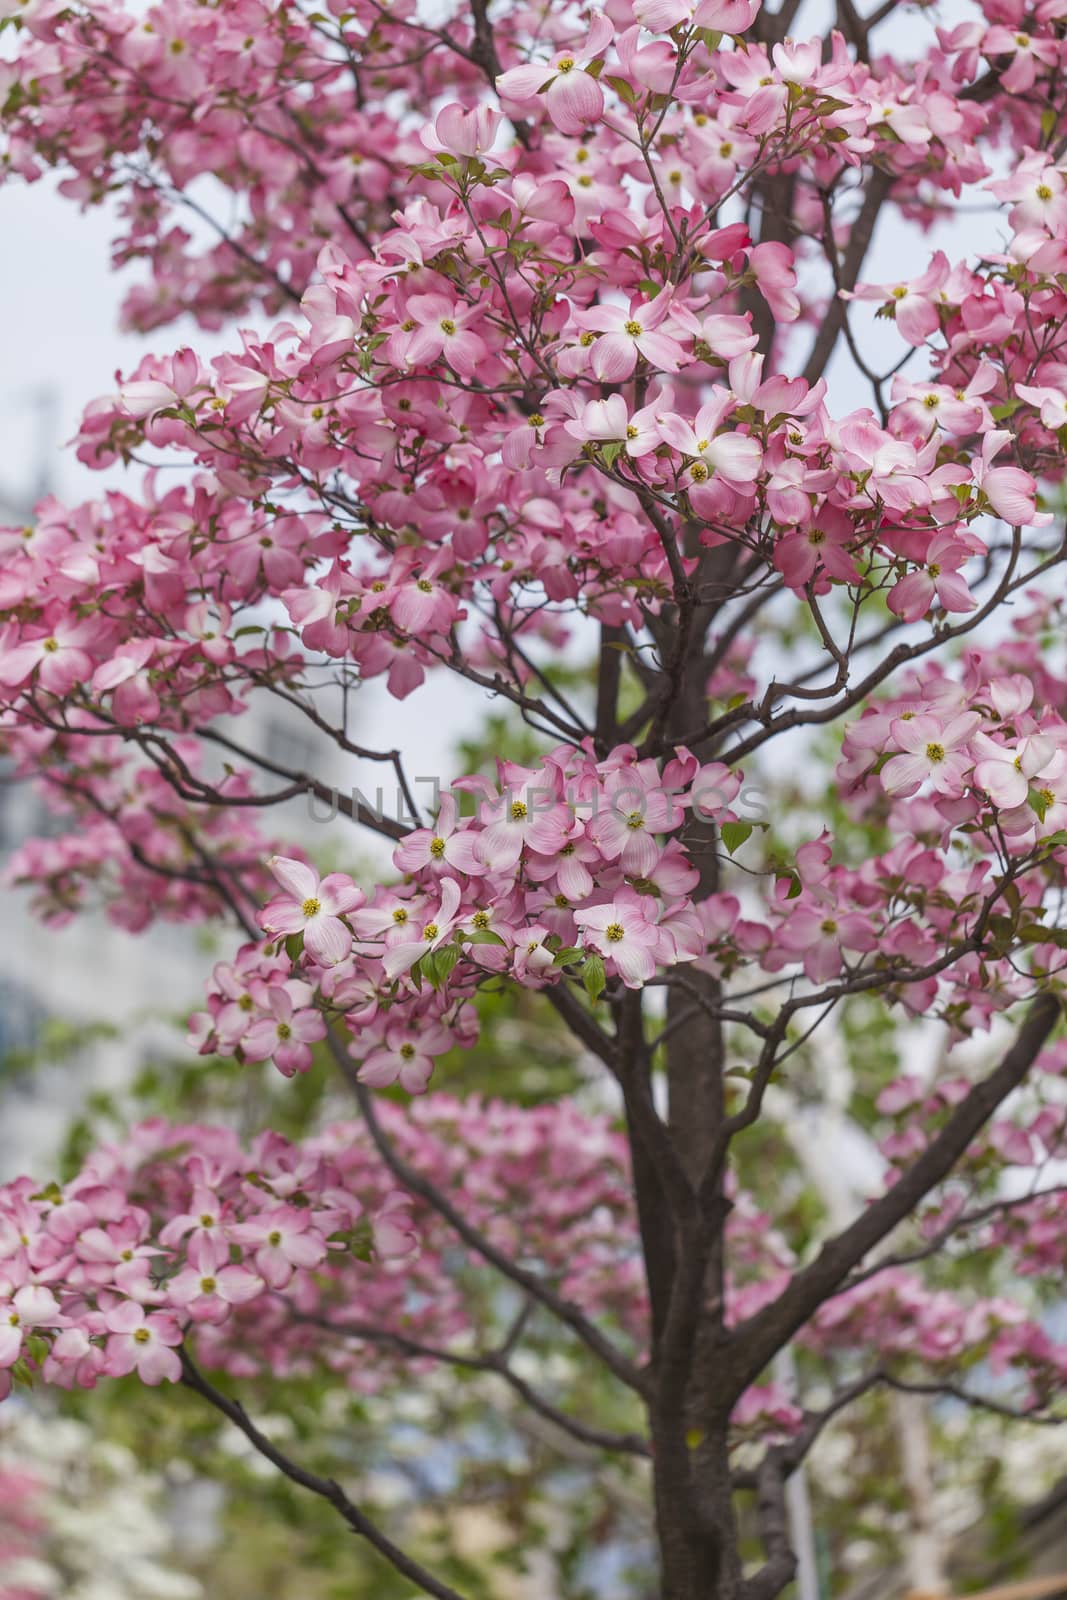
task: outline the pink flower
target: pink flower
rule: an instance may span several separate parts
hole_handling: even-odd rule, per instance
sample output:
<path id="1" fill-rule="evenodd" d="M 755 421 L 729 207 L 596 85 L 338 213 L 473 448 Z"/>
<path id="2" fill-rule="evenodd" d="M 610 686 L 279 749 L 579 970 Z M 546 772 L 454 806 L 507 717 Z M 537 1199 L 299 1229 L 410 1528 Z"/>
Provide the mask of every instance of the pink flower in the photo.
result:
<path id="1" fill-rule="evenodd" d="M 465 157 L 479 156 L 491 149 L 503 118 L 501 113 L 485 105 L 467 108 L 457 103 L 450 103 L 439 112 L 431 129 L 424 129 L 420 135 L 421 141 L 427 149 L 446 152 Z"/>
<path id="2" fill-rule="evenodd" d="M 605 303 L 594 306 L 580 315 L 578 321 L 583 328 L 601 333 L 590 349 L 590 368 L 600 381 L 619 382 L 631 376 L 641 355 L 657 371 L 675 373 L 686 359 L 686 350 L 675 335 L 684 331 L 671 317 L 670 289 L 665 289 L 649 302 L 637 296 L 628 307 Z"/>
<path id="3" fill-rule="evenodd" d="M 467 378 L 475 378 L 479 365 L 487 358 L 487 347 L 479 335 L 470 331 L 468 325 L 479 316 L 479 308 L 457 302 L 442 293 L 414 294 L 407 302 L 407 313 L 416 325 L 407 344 L 406 359 L 407 366 L 425 366 L 443 358 L 456 373 Z"/>
<path id="4" fill-rule="evenodd" d="M 571 820 L 568 809 L 556 800 L 554 781 L 544 769 L 524 772 L 498 800 L 483 805 L 482 814 L 488 821 L 479 839 L 479 853 L 487 869 L 493 873 L 514 868 L 526 846 L 542 855 L 555 855 L 567 840 Z"/>
<path id="5" fill-rule="evenodd" d="M 628 988 L 639 988 L 655 974 L 657 958 L 663 946 L 663 937 L 657 924 L 648 917 L 647 910 L 655 907 L 655 901 L 624 888 L 611 903 L 575 910 L 574 920 L 585 935 L 586 943 L 611 961 Z"/>
<path id="6" fill-rule="evenodd" d="M 621 442 L 629 456 L 638 457 L 652 453 L 660 443 L 660 434 L 654 409 L 651 405 L 629 415 L 624 397 L 616 394 L 605 399 L 588 402 L 582 409 L 580 417 L 564 423 L 564 431 L 583 443 Z"/>
<path id="7" fill-rule="evenodd" d="M 270 1014 L 253 1022 L 241 1042 L 242 1051 L 246 1059 L 253 1061 L 272 1059 L 279 1070 L 287 1077 L 308 1069 L 312 1061 L 310 1044 L 322 1039 L 326 1032 L 326 1024 L 320 1012 L 310 1007 L 296 1009 L 297 1001 L 310 996 L 310 987 L 296 979 L 271 986 L 266 990 L 265 999 Z"/>
<path id="8" fill-rule="evenodd" d="M 910 282 L 902 282 L 890 287 L 859 283 L 854 293 L 843 297 L 883 301 L 902 335 L 913 346 L 919 347 L 941 326 L 936 296 L 949 275 L 949 263 L 943 252 L 938 251 L 934 255 L 926 272 Z M 895 131 L 900 132 L 899 119 L 892 124 Z"/>
<path id="9" fill-rule="evenodd" d="M 925 781 L 930 781 L 939 793 L 948 794 L 962 792 L 964 776 L 971 764 L 964 748 L 981 721 L 977 714 L 965 712 L 945 722 L 931 714 L 921 714 L 910 719 L 898 718 L 891 723 L 891 736 L 902 753 L 892 756 L 881 773 L 882 783 L 887 792 L 894 795 L 915 794 Z"/>
<path id="10" fill-rule="evenodd" d="M 314 869 L 294 859 L 274 856 L 267 865 L 286 892 L 269 903 L 261 914 L 261 925 L 268 933 L 284 936 L 303 933 L 305 949 L 323 964 L 332 965 L 346 957 L 351 949 L 351 934 L 341 917 L 365 904 L 365 896 L 345 874 L 334 873 L 321 880 Z"/>
<path id="11" fill-rule="evenodd" d="M 314 1212 L 287 1205 L 266 1209 L 253 1219 L 230 1227 L 229 1236 L 234 1243 L 251 1250 L 256 1270 L 271 1289 L 285 1288 L 297 1269 L 308 1269 L 318 1266 L 327 1254 L 326 1239 L 317 1225 Z"/>
<path id="12" fill-rule="evenodd" d="M 802 960 L 805 973 L 812 982 L 823 983 L 840 974 L 843 966 L 843 949 L 865 952 L 875 949 L 878 942 L 869 917 L 857 912 L 840 914 L 832 910 L 824 911 L 802 907 L 791 914 L 777 931 L 776 941 L 779 946 Z"/>
<path id="13" fill-rule="evenodd" d="M 502 99 L 528 112 L 536 108 L 537 99 L 543 93 L 548 114 L 555 127 L 565 134 L 577 135 L 600 118 L 604 108 L 604 96 L 597 80 L 583 69 L 596 57 L 602 55 L 615 32 L 611 21 L 601 12 L 595 16 L 584 44 L 577 49 L 560 51 L 548 63 L 521 65 L 508 69 L 496 79 L 496 88 Z"/>
<path id="14" fill-rule="evenodd" d="M 1036 481 L 1029 473 L 1017 468 L 992 466 L 993 459 L 1013 438 L 1008 430 L 996 430 L 985 435 L 982 442 L 980 459 L 975 460 L 973 468 L 975 482 L 985 495 L 995 512 L 1012 526 L 1027 525 L 1034 518 L 1037 487 Z"/>
<path id="15" fill-rule="evenodd" d="M 194 1321 L 221 1322 L 228 1317 L 233 1306 L 244 1304 L 264 1291 L 264 1281 L 241 1264 L 227 1264 L 216 1269 L 189 1266 L 166 1284 L 167 1297 L 171 1304 L 186 1312 Z"/>
<path id="16" fill-rule="evenodd" d="M 446 1030 L 437 1026 L 420 1031 L 399 1021 L 388 1025 L 384 1043 L 367 1055 L 359 1070 L 359 1080 L 374 1087 L 387 1087 L 397 1082 L 410 1094 L 420 1094 L 426 1091 L 433 1070 L 434 1055 L 448 1048 L 450 1041 Z"/>
<path id="17" fill-rule="evenodd" d="M 607 776 L 602 793 L 596 796 L 596 811 L 586 825 L 586 833 L 608 860 L 617 860 L 629 876 L 648 877 L 661 855 L 654 834 L 671 830 L 681 823 L 684 813 L 675 796 L 666 793 L 655 763 L 642 762 L 630 767 L 622 767 Z"/>
<path id="18" fill-rule="evenodd" d="M 930 543 L 925 566 L 898 581 L 887 595 L 886 604 L 891 611 L 907 622 L 914 622 L 928 614 L 935 596 L 945 611 L 966 612 L 975 609 L 977 603 L 957 571 L 975 553 L 965 542 L 958 539 L 948 530 L 937 535 Z"/>
<path id="19" fill-rule="evenodd" d="M 1040 778 L 1055 756 L 1056 747 L 1050 738 L 1039 734 L 1027 737 L 1011 748 L 999 745 L 984 733 L 978 732 L 972 742 L 973 753 L 978 757 L 974 770 L 974 781 L 999 809 L 1009 809 L 1024 805 L 1027 800 L 1032 779 Z"/>
<path id="20" fill-rule="evenodd" d="M 106 1370 L 109 1376 L 123 1376 L 135 1371 L 144 1383 L 154 1387 L 163 1381 L 178 1382 L 181 1376 L 181 1364 L 175 1348 L 182 1343 L 182 1332 L 173 1314 L 162 1312 L 146 1313 L 143 1306 L 129 1299 L 107 1312 L 104 1319 L 108 1334 L 106 1354 Z"/>
<path id="21" fill-rule="evenodd" d="M 1044 426 L 1052 430 L 1057 430 L 1067 424 L 1067 395 L 1061 389 L 1050 386 L 1036 386 L 1018 385 L 1014 391 L 1020 398 L 1039 408 L 1041 420 Z"/>
<path id="22" fill-rule="evenodd" d="M 752 23 L 760 8 L 760 0 L 636 0 L 633 8 L 635 19 L 651 32 L 667 32 L 679 23 L 691 23 L 694 27 L 711 29 L 725 34 L 737 35 L 745 31 Z"/>
<path id="23" fill-rule="evenodd" d="M 79 621 L 59 614 L 50 629 L 31 639 L 0 638 L 0 685 L 13 687 L 23 684 L 36 670 L 38 683 L 52 694 L 67 694 L 75 684 L 89 679 L 93 671 L 93 661 L 85 647 L 94 642 L 99 633 L 99 625 L 89 620 Z"/>
<path id="24" fill-rule="evenodd" d="M 59 1306 L 50 1290 L 36 1284 L 24 1284 L 13 1291 L 9 1282 L 0 1293 L 0 1369 L 8 1369 L 20 1358 L 25 1336 L 37 1327 L 55 1325 L 59 1317 Z"/>
<path id="25" fill-rule="evenodd" d="M 791 589 L 801 589 L 813 580 L 817 572 L 847 582 L 858 581 L 859 575 L 848 548 L 856 539 L 855 529 L 847 516 L 831 507 L 825 506 L 815 514 L 813 525 L 788 534 L 779 541 L 774 551 L 774 563 Z"/>
<path id="26" fill-rule="evenodd" d="M 763 456 L 758 441 L 740 433 L 728 431 L 716 434 L 716 430 L 734 408 L 733 396 L 720 391 L 716 397 L 701 407 L 692 421 L 671 413 L 661 414 L 658 419 L 660 434 L 664 441 L 691 459 L 685 470 L 688 488 L 706 483 L 711 474 L 717 473 L 729 483 L 747 486 L 757 478 Z"/>
<path id="27" fill-rule="evenodd" d="M 773 240 L 753 246 L 749 252 L 749 265 L 754 274 L 757 286 L 775 317 L 783 321 L 794 321 L 800 314 L 800 301 L 796 291 L 796 275 L 793 265 L 793 252 L 784 244 Z"/>
<path id="28" fill-rule="evenodd" d="M 397 1190 L 388 1195 L 372 1218 L 372 1229 L 376 1256 L 385 1261 L 400 1260 L 414 1255 L 419 1249 L 418 1235 L 411 1216 L 412 1197 L 404 1192 Z"/>
<path id="29" fill-rule="evenodd" d="M 423 956 L 441 946 L 451 935 L 456 922 L 461 896 L 459 885 L 451 877 L 442 881 L 440 905 L 437 910 L 430 912 L 417 938 L 392 944 L 383 954 L 382 964 L 386 977 L 391 981 L 406 972 Z"/>
<path id="30" fill-rule="evenodd" d="M 418 829 L 406 836 L 394 852 L 393 861 L 398 870 L 405 873 L 418 873 L 427 869 L 440 873 L 448 867 L 471 875 L 484 874 L 485 867 L 477 851 L 477 833 L 459 819 L 457 800 L 453 795 L 447 794 L 442 797 L 439 814 L 434 829 Z"/>

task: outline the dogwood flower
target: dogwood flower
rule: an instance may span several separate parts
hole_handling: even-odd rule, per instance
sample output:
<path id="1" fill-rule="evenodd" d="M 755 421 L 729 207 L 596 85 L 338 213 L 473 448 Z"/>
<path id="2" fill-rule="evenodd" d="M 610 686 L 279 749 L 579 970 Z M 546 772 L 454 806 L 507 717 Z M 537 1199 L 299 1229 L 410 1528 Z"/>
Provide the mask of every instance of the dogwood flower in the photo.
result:
<path id="1" fill-rule="evenodd" d="M 182 1343 L 182 1332 L 176 1318 L 168 1312 L 146 1313 L 144 1306 L 128 1299 L 106 1313 L 104 1319 L 108 1334 L 106 1353 L 106 1370 L 110 1376 L 123 1376 L 135 1371 L 144 1383 L 154 1386 L 164 1381 L 177 1382 L 181 1376 L 181 1363 L 175 1348 Z"/>
<path id="2" fill-rule="evenodd" d="M 641 355 L 658 372 L 675 373 L 686 359 L 686 349 L 677 336 L 685 331 L 672 314 L 670 290 L 663 290 L 651 301 L 636 296 L 628 307 L 617 304 L 599 304 L 582 313 L 578 319 L 582 328 L 601 334 L 590 348 L 590 368 L 601 382 L 619 382 L 631 376 Z"/>
<path id="3" fill-rule="evenodd" d="M 911 718 L 897 718 L 890 724 L 891 737 L 901 752 L 892 756 L 881 773 L 883 786 L 889 794 L 913 795 L 926 781 L 930 781 L 938 792 L 946 794 L 959 791 L 971 761 L 964 748 L 981 720 L 976 713 L 964 712 L 945 721 L 932 714 L 924 713 Z"/>
<path id="4" fill-rule="evenodd" d="M 365 896 L 345 874 L 334 873 L 321 880 L 313 868 L 295 859 L 273 856 L 267 865 L 286 893 L 275 898 L 265 907 L 261 917 L 261 926 L 269 933 L 286 936 L 302 932 L 306 949 L 324 964 L 331 965 L 345 958 L 351 948 L 352 936 L 341 917 L 365 904 Z"/>
<path id="5" fill-rule="evenodd" d="M 982 731 L 974 735 L 971 748 L 978 758 L 974 770 L 974 781 L 998 808 L 1009 809 L 1023 805 L 1027 799 L 1032 780 L 1039 779 L 1056 753 L 1056 747 L 1052 740 L 1040 734 L 1030 736 L 1009 747 L 999 745 Z"/>
<path id="6" fill-rule="evenodd" d="M 579 134 L 589 125 L 599 120 L 604 108 L 604 96 L 597 79 L 584 69 L 597 57 L 603 54 L 614 33 L 614 27 L 608 17 L 601 13 L 595 16 L 585 41 L 576 49 L 562 49 L 547 63 L 514 66 L 496 78 L 496 88 L 502 99 L 524 109 L 535 109 L 539 95 L 544 94 L 545 107 L 554 126 L 565 134 Z"/>
<path id="7" fill-rule="evenodd" d="M 574 913 L 574 920 L 584 934 L 586 943 L 612 962 L 627 988 L 639 988 L 654 975 L 663 937 L 659 928 L 647 913 L 646 898 L 629 889 L 624 889 L 611 901 L 605 904 L 577 909 Z"/>

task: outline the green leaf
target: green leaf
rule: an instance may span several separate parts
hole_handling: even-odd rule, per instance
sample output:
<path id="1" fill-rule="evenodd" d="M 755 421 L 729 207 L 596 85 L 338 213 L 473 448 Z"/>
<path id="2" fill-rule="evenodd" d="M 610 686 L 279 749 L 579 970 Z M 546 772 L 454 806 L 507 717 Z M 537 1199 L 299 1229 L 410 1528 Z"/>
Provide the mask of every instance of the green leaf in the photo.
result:
<path id="1" fill-rule="evenodd" d="M 1028 804 L 1041 821 L 1043 820 L 1049 807 L 1050 801 L 1041 791 L 1031 786 L 1028 792 Z"/>
<path id="2" fill-rule="evenodd" d="M 753 824 L 745 822 L 725 822 L 720 829 L 723 842 L 729 854 L 733 856 L 736 852 L 747 840 L 753 832 Z"/>
<path id="3" fill-rule="evenodd" d="M 476 928 L 463 936 L 468 942 L 477 945 L 505 945 L 505 940 L 490 929 Z"/>
<path id="4" fill-rule="evenodd" d="M 441 981 L 445 981 L 462 957 L 462 949 L 456 944 L 449 944 L 440 948 L 436 953 L 436 965 Z"/>
<path id="5" fill-rule="evenodd" d="M 439 952 L 433 951 L 427 951 L 421 958 L 419 964 L 422 975 L 434 990 L 438 989 L 442 981 L 438 961 Z"/>
<path id="6" fill-rule="evenodd" d="M 990 412 L 993 419 L 997 421 L 1003 421 L 1010 417 L 1019 410 L 1023 403 L 1020 399 L 1015 399 L 992 406 Z"/>
<path id="7" fill-rule="evenodd" d="M 585 953 L 581 947 L 565 947 L 556 952 L 554 959 L 556 966 L 567 966 L 579 960 Z"/>
<path id="8" fill-rule="evenodd" d="M 297 962 L 302 954 L 304 946 L 304 936 L 302 932 L 296 932 L 285 937 L 284 944 L 286 953 L 292 962 Z"/>
<path id="9" fill-rule="evenodd" d="M 616 76 L 606 76 L 604 80 L 614 91 L 623 102 L 632 107 L 637 103 L 637 95 L 632 85 L 624 78 Z"/>
<path id="10" fill-rule="evenodd" d="M 603 960 L 597 953 L 591 953 L 587 958 L 582 971 L 582 980 L 587 993 L 594 1002 L 599 999 L 606 985 L 606 974 Z"/>
<path id="11" fill-rule="evenodd" d="M 612 467 L 625 448 L 625 441 L 610 441 L 601 445 L 600 452 L 606 466 Z"/>
<path id="12" fill-rule="evenodd" d="M 33 1333 L 28 1336 L 26 1342 L 26 1349 L 29 1357 L 38 1367 L 42 1364 L 50 1352 L 50 1342 L 40 1334 Z"/>

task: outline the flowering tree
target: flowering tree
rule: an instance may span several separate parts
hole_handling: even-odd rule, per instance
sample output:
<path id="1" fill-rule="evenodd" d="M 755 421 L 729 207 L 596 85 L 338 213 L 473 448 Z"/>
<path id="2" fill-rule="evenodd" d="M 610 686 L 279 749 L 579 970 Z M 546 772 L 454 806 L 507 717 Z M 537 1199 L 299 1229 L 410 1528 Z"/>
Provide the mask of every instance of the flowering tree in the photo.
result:
<path id="1" fill-rule="evenodd" d="M 473 1364 L 583 1447 L 648 1464 L 664 1597 L 773 1600 L 795 1572 L 785 1487 L 829 1423 L 885 1387 L 958 1397 L 1008 1418 L 1053 1416 L 1067 1357 L 1041 1326 L 1042 1287 L 1063 1279 L 1065 1205 L 1055 1163 L 1067 1124 L 1058 1023 L 1066 933 L 1058 922 L 1067 856 L 1067 664 L 1060 646 L 1062 529 L 1052 506 L 1067 441 L 1067 197 L 1061 8 L 1003 1 L 926 36 L 918 58 L 887 53 L 925 24 L 891 0 L 866 17 L 842 0 L 827 36 L 793 40 L 794 0 L 611 0 L 603 10 L 474 1 L 441 18 L 407 0 L 173 0 L 165 7 L 0 0 L 10 50 L 1 70 L 6 170 L 31 182 L 53 168 L 71 199 L 119 207 L 115 262 L 148 265 L 124 310 L 130 327 L 248 324 L 210 364 L 189 348 L 149 359 L 85 412 L 76 447 L 85 464 L 147 463 L 144 488 L 72 509 L 46 500 L 33 527 L 3 533 L 0 662 L 5 748 L 66 824 L 23 848 L 12 870 L 54 922 L 99 903 L 135 934 L 156 918 L 227 923 L 234 932 L 194 1030 L 203 1050 L 302 1074 L 327 1050 L 360 1115 L 294 1141 L 156 1119 L 94 1155 L 66 1186 L 20 1180 L 2 1195 L 0 1369 L 66 1386 L 136 1372 L 148 1384 L 181 1380 L 225 1414 L 283 1472 L 326 1501 L 419 1591 L 453 1600 L 460 1591 L 393 1539 L 344 1489 L 280 1449 L 206 1372 L 284 1374 L 317 1360 L 355 1387 Z M 596 1063 L 626 1130 L 564 1102 L 528 1109 L 425 1094 L 440 1056 L 475 1043 L 483 995 L 532 990 Z M 527 723 L 538 754 L 419 798 L 400 751 L 359 722 L 359 686 L 379 676 L 398 699 L 455 675 Z M 881 1150 L 861 1206 L 800 1216 L 790 1162 L 766 1170 L 761 1135 L 825 1092 L 825 1062 L 840 1045 Z M 259 817 L 305 795 L 391 843 L 396 874 L 378 886 L 316 867 Z M 276 700 L 374 777 L 349 798 L 241 736 L 242 715 Z M 615 1390 L 619 1428 L 531 1383 L 516 1360 L 535 1320 Z M 960 262 L 922 243 L 968 196 L 997 216 L 996 249 Z M 934 1076 L 890 1071 L 864 1040 L 885 1013 L 905 1054 L 935 1034 L 948 1060 Z M 871 238 L 894 227 L 909 250 L 899 282 L 862 282 Z M 774 1363 L 791 1346 L 803 1357 L 806 1392 L 788 1393 Z M 981 1364 L 1012 1375 L 996 1393 L 981 1389 Z"/>

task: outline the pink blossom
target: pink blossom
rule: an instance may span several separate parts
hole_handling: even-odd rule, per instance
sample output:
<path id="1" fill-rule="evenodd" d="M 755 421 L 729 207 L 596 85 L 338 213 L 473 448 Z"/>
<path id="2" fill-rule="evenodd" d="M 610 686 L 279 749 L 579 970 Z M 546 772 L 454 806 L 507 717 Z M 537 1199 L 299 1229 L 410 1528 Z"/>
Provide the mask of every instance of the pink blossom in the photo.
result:
<path id="1" fill-rule="evenodd" d="M 889 794 L 913 794 L 928 780 L 939 793 L 947 794 L 959 789 L 971 763 L 965 748 L 981 720 L 976 714 L 967 712 L 944 721 L 932 714 L 922 714 L 909 719 L 896 719 L 891 725 L 891 736 L 900 753 L 891 757 L 881 774 L 882 784 Z"/>
<path id="2" fill-rule="evenodd" d="M 286 1205 L 268 1208 L 251 1220 L 234 1225 L 228 1232 L 232 1241 L 250 1250 L 256 1271 L 271 1289 L 285 1288 L 297 1269 L 310 1269 L 319 1265 L 327 1254 L 325 1237 L 318 1227 L 313 1213 Z"/>
<path id="3" fill-rule="evenodd" d="M 512 103 L 525 111 L 536 106 L 537 98 L 543 93 L 547 112 L 555 127 L 565 134 L 579 134 L 589 125 L 598 121 L 604 109 L 603 93 L 596 79 L 584 70 L 593 59 L 603 54 L 614 33 L 613 25 L 603 13 L 595 16 L 585 41 L 576 50 L 561 50 L 547 63 L 511 67 L 497 78 L 496 87 L 503 100 Z"/>
<path id="4" fill-rule="evenodd" d="M 974 553 L 964 541 L 958 539 L 948 530 L 937 535 L 929 544 L 925 566 L 899 580 L 888 593 L 886 600 L 888 608 L 908 623 L 927 615 L 935 597 L 945 611 L 962 612 L 973 610 L 977 604 L 958 571 Z"/>
<path id="5" fill-rule="evenodd" d="M 104 1320 L 108 1333 L 106 1353 L 106 1370 L 110 1376 L 123 1376 L 135 1371 L 144 1383 L 154 1386 L 164 1381 L 177 1382 L 181 1376 L 181 1364 L 175 1347 L 182 1343 L 181 1330 L 174 1316 L 165 1312 L 146 1313 L 143 1306 L 133 1301 L 124 1301 L 105 1314 Z"/>
<path id="6" fill-rule="evenodd" d="M 313 868 L 291 858 L 274 856 L 267 864 L 286 893 L 271 901 L 262 913 L 261 924 L 269 933 L 285 936 L 303 933 L 305 948 L 319 960 L 331 965 L 345 958 L 351 947 L 351 933 L 341 918 L 365 904 L 365 896 L 345 874 L 334 873 L 321 880 Z"/>
<path id="7" fill-rule="evenodd" d="M 574 917 L 588 944 L 611 961 L 627 987 L 639 988 L 654 975 L 658 956 L 662 948 L 662 935 L 657 925 L 648 915 L 649 901 L 632 890 L 624 889 L 609 903 L 576 909 Z"/>
<path id="8" fill-rule="evenodd" d="M 429 150 L 450 152 L 458 156 L 471 157 L 482 155 L 493 147 L 503 115 L 487 106 L 465 107 L 458 103 L 450 103 L 438 113 L 432 129 L 423 129 L 420 136 L 422 142 Z"/>
<path id="9" fill-rule="evenodd" d="M 279 1070 L 287 1077 L 306 1070 L 311 1066 L 311 1044 L 323 1038 L 326 1032 L 325 1021 L 318 1011 L 299 1002 L 311 993 L 306 985 L 293 980 L 282 984 L 270 985 L 262 996 L 268 1014 L 253 1021 L 241 1041 L 241 1048 L 246 1059 L 253 1061 L 272 1059 Z"/>
<path id="10" fill-rule="evenodd" d="M 658 372 L 675 373 L 686 359 L 686 351 L 678 337 L 683 331 L 672 316 L 669 291 L 663 290 L 650 302 L 636 296 L 627 307 L 615 304 L 600 304 L 581 314 L 580 324 L 583 328 L 600 333 L 590 349 L 590 363 L 594 375 L 602 381 L 618 382 L 631 376 L 640 355 Z"/>
<path id="11" fill-rule="evenodd" d="M 462 376 L 473 377 L 488 352 L 483 339 L 469 328 L 469 324 L 478 318 L 478 308 L 461 304 L 442 293 L 414 294 L 407 302 L 407 313 L 414 326 L 406 350 L 406 361 L 409 366 L 422 366 L 431 364 L 440 358 Z"/>

